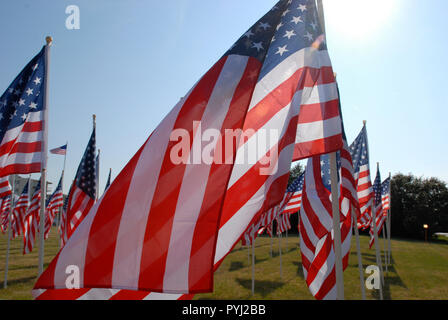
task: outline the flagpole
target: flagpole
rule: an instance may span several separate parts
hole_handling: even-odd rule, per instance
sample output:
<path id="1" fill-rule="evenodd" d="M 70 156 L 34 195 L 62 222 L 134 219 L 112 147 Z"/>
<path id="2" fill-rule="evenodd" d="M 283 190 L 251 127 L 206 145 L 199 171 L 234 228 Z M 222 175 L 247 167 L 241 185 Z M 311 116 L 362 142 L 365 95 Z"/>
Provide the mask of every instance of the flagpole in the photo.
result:
<path id="1" fill-rule="evenodd" d="M 63 168 L 61 176 L 61 191 L 63 196 L 64 194 L 63 190 L 64 190 L 63 186 L 64 180 L 64 176 L 66 164 L 66 157 L 68 150 L 68 141 L 66 141 L 66 148 L 64 156 Z M 59 207 L 59 213 L 58 226 L 58 230 L 60 229 L 63 207 Z M 62 246 L 62 239 L 60 239 L 60 246 Z"/>
<path id="2" fill-rule="evenodd" d="M 254 295 L 255 277 L 255 254 L 254 250 L 255 242 L 255 237 L 253 233 L 252 238 L 252 296 Z"/>
<path id="3" fill-rule="evenodd" d="M 46 182 L 47 160 L 48 136 L 48 118 L 49 96 L 49 73 L 50 53 L 50 49 L 52 42 L 52 37 L 48 36 L 46 37 L 45 56 L 45 79 L 44 116 L 44 137 L 42 141 L 42 157 L 41 180 L 41 198 L 40 209 L 39 244 L 40 242 L 39 249 L 38 272 L 39 277 L 43 273 L 44 256 L 44 245 L 45 213 L 46 195 L 47 187 Z"/>
<path id="4" fill-rule="evenodd" d="M 373 224 L 374 242 L 376 254 L 376 258 L 377 266 L 379 267 L 380 275 L 380 299 L 383 300 L 383 292 L 384 280 L 383 273 L 382 264 L 379 245 L 378 240 L 376 217 L 375 206 L 373 202 L 372 202 L 371 206 L 372 214 L 372 219 L 371 224 Z M 377 163 L 377 172 L 379 169 L 379 163 Z"/>
<path id="5" fill-rule="evenodd" d="M 390 258 L 391 256 L 391 208 L 392 204 L 391 197 L 391 173 L 389 173 L 389 208 L 387 218 L 386 226 L 387 226 L 388 246 L 388 259 L 387 263 L 390 264 L 391 260 Z"/>
<path id="6" fill-rule="evenodd" d="M 331 188 L 331 196 L 332 206 L 333 226 L 334 247 L 335 257 L 335 263 L 336 281 L 337 299 L 340 300 L 344 300 L 344 286 L 343 271 L 342 258 L 341 237 L 340 222 L 339 201 L 338 178 L 336 152 L 330 153 Z"/>
<path id="7" fill-rule="evenodd" d="M 10 243 L 12 235 L 11 224 L 12 217 L 12 213 L 14 209 L 14 193 L 15 185 L 16 175 L 13 175 L 12 187 L 11 200 L 10 210 L 8 214 L 8 236 L 7 243 L 6 258 L 5 267 L 4 284 L 4 288 L 7 288 L 7 281 L 9 265 L 9 261 Z"/>
<path id="8" fill-rule="evenodd" d="M 279 253 L 280 265 L 280 278 L 282 278 L 282 252 L 281 241 L 282 235 L 280 234 L 278 234 Z M 278 229 L 278 226 L 277 227 Z"/>
<path id="9" fill-rule="evenodd" d="M 362 296 L 362 300 L 366 300 L 365 284 L 363 267 L 362 260 L 360 245 L 359 234 L 357 223 L 357 221 L 356 214 L 353 214 L 355 211 L 353 205 L 351 207 L 352 212 L 352 217 L 354 229 L 356 240 L 357 252 L 358 264 L 360 279 L 361 290 Z"/>
<path id="10" fill-rule="evenodd" d="M 386 240 L 386 236 L 385 232 L 386 226 L 383 225 L 382 231 L 383 235 L 383 239 L 384 255 L 384 260 L 386 275 L 388 274 L 387 256 L 387 251 Z M 385 221 L 384 223 L 386 223 Z"/>

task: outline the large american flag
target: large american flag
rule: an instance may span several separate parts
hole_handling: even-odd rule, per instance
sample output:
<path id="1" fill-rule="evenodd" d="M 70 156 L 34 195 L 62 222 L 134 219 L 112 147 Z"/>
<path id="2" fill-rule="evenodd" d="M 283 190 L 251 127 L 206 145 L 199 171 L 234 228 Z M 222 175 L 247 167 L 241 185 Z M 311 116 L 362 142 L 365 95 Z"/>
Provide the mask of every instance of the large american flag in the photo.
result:
<path id="1" fill-rule="evenodd" d="M 23 254 L 30 253 L 33 249 L 35 241 L 36 236 L 39 231 L 39 225 L 40 217 L 39 213 L 40 209 L 41 189 L 41 179 L 40 179 L 36 186 L 28 208 L 26 212 L 24 227 L 24 232 L 23 243 L 24 241 Z"/>
<path id="2" fill-rule="evenodd" d="M 281 202 L 285 192 L 292 158 L 303 158 L 340 149 L 342 143 L 337 91 L 333 72 L 326 48 L 314 1 L 282 1 L 251 27 L 170 112 L 117 177 L 104 195 L 94 206 L 62 250 L 39 279 L 35 288 L 65 288 L 65 266 L 76 263 L 81 269 L 81 288 L 122 288 L 170 293 L 190 293 L 212 291 L 213 272 L 236 244 L 248 226 L 258 219 L 260 215 Z M 169 140 L 171 133 L 176 129 L 191 138 L 186 158 L 201 146 L 200 130 L 214 129 L 221 133 L 219 144 L 229 140 L 225 129 L 242 129 L 246 134 L 230 155 L 216 154 L 213 163 L 174 164 L 169 154 L 178 151 L 177 143 Z M 245 161 L 248 146 L 264 138 L 268 142 L 259 150 L 255 163 Z M 270 156 L 276 170 L 261 174 Z M 271 129 L 278 133 L 277 137 L 266 139 L 266 135 Z M 218 141 L 213 141 L 212 148 L 216 147 Z M 197 121 L 202 125 L 199 131 Z"/>
<path id="3" fill-rule="evenodd" d="M 45 229 L 44 238 L 48 240 L 49 233 L 55 217 L 58 211 L 63 205 L 64 199 L 63 201 L 62 182 L 63 177 L 61 175 L 61 177 L 57 186 L 57 187 L 47 202 L 45 214 Z"/>
<path id="4" fill-rule="evenodd" d="M 96 176 L 96 130 L 94 128 L 83 156 L 68 195 L 68 199 L 67 206 L 64 211 L 65 216 L 63 220 L 65 224 L 63 228 L 64 232 L 62 238 L 64 243 L 68 239 L 84 218 L 92 207 L 96 200 L 96 195 L 97 189 L 96 185 L 97 181 Z"/>
<path id="5" fill-rule="evenodd" d="M 25 219 L 29 204 L 29 182 L 28 180 L 22 191 L 22 192 L 14 206 L 13 215 L 14 222 L 12 225 L 12 232 L 13 238 L 23 234 L 25 229 Z"/>
<path id="6" fill-rule="evenodd" d="M 25 174 L 41 171 L 43 140 L 44 136 L 43 133 L 45 126 L 44 119 L 45 107 L 44 109 L 45 83 L 46 79 L 45 74 L 45 46 L 27 65 L 10 85 L 0 98 L 0 176 L 15 174 Z"/>
<path id="7" fill-rule="evenodd" d="M 7 196 L 12 194 L 12 191 L 11 186 L 9 182 L 9 176 L 3 176 L 5 177 L 0 177 L 0 198 L 3 198 Z"/>
<path id="8" fill-rule="evenodd" d="M 370 225 L 371 215 L 371 207 L 373 199 L 373 192 L 370 175 L 368 145 L 366 125 L 364 125 L 361 131 L 349 148 L 353 162 L 354 172 L 354 178 L 355 178 L 360 210 L 358 218 L 358 224 L 360 228 L 366 229 Z"/>

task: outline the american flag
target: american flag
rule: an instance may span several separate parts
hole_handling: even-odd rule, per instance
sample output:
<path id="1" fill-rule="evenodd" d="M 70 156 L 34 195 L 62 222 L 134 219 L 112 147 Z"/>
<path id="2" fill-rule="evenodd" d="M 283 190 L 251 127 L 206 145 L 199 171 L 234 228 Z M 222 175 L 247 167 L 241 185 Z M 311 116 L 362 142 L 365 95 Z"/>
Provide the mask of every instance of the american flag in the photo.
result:
<path id="1" fill-rule="evenodd" d="M 46 207 L 45 222 L 45 231 L 44 238 L 48 240 L 49 233 L 55 217 L 58 211 L 63 205 L 62 181 L 62 175 L 57 186 L 57 187 L 49 199 L 48 199 Z"/>
<path id="2" fill-rule="evenodd" d="M 25 229 L 24 222 L 25 224 L 25 219 L 29 204 L 29 180 L 25 185 L 20 196 L 15 204 L 13 212 L 14 222 L 12 225 L 12 232 L 13 238 L 23 234 Z"/>
<path id="3" fill-rule="evenodd" d="M 97 189 L 96 184 L 96 159 L 95 155 L 96 151 L 96 130 L 94 128 L 76 174 L 68 195 L 68 201 L 65 213 L 65 225 L 63 229 L 65 232 L 63 238 L 68 239 L 84 218 L 92 207 L 95 202 Z"/>
<path id="4" fill-rule="evenodd" d="M 66 155 L 67 149 L 67 144 L 64 145 L 50 150 L 50 153 L 55 154 L 62 155 Z"/>
<path id="5" fill-rule="evenodd" d="M 290 218 L 290 214 L 287 214 L 283 213 L 279 215 L 278 215 L 276 219 L 277 225 L 277 235 L 281 234 L 291 229 Z"/>
<path id="6" fill-rule="evenodd" d="M 9 214 L 11 207 L 11 195 L 2 199 L 0 213 L 0 220 L 1 225 L 0 225 L 2 233 L 4 233 L 7 231 L 9 220 Z"/>
<path id="7" fill-rule="evenodd" d="M 282 214 L 292 214 L 296 212 L 300 211 L 301 201 L 302 197 L 302 193 L 304 181 L 304 173 L 302 173 L 299 177 L 295 179 L 287 189 L 287 193 L 289 193 L 290 197 L 282 212 Z"/>
<path id="8" fill-rule="evenodd" d="M 42 153 L 45 123 L 44 122 L 44 113 L 46 112 L 44 107 L 45 83 L 45 46 L 27 65 L 10 85 L 3 95 L 0 98 L 0 176 L 15 174 L 25 174 L 41 171 Z"/>
<path id="9" fill-rule="evenodd" d="M 382 186 L 380 172 L 378 166 L 376 176 L 373 187 L 374 197 L 372 208 L 375 213 L 375 221 L 376 225 L 377 235 L 379 235 L 382 229 L 383 224 L 385 220 L 385 216 L 383 215 L 382 198 L 382 194 L 383 188 Z M 374 243 L 375 239 L 374 234 L 374 226 L 372 221 L 370 225 L 370 231 L 369 229 L 370 236 L 370 240 L 369 245 L 370 249 Z"/>
<path id="10" fill-rule="evenodd" d="M 390 183 L 391 179 L 390 177 L 383 181 L 381 185 L 382 191 L 381 190 L 382 197 L 381 202 L 382 200 L 382 206 L 383 214 L 386 215 L 387 215 L 387 211 L 390 210 Z"/>
<path id="11" fill-rule="evenodd" d="M 310 291 L 316 299 L 336 299 L 336 284 L 333 219 L 331 195 L 331 176 L 329 155 L 311 157 L 306 168 L 299 222 L 301 256 L 305 279 Z M 349 152 L 342 121 L 341 107 L 339 103 L 339 111 L 341 115 L 341 120 L 343 143 L 343 148 L 336 154 L 338 174 L 341 245 L 343 271 L 348 266 L 351 238 L 352 216 L 359 208 L 352 158 Z"/>
<path id="12" fill-rule="evenodd" d="M 349 148 L 353 162 L 354 172 L 354 177 L 356 182 L 358 199 L 359 201 L 360 213 L 358 217 L 358 223 L 361 228 L 365 229 L 369 226 L 371 218 L 371 207 L 373 199 L 373 192 L 370 175 L 368 146 L 366 125 L 364 125 L 361 131 Z"/>
<path id="13" fill-rule="evenodd" d="M 3 176 L 5 177 L 0 177 L 0 198 L 3 198 L 9 195 L 11 195 L 12 191 L 11 186 L 9 182 L 9 176 Z"/>
<path id="14" fill-rule="evenodd" d="M 333 72 L 318 20 L 314 1 L 282 0 L 239 39 L 231 48 L 201 79 L 165 118 L 114 181 L 36 284 L 35 288 L 65 288 L 65 267 L 68 263 L 79 265 L 82 274 L 81 287 L 125 288 L 170 293 L 193 293 L 213 290 L 213 272 L 236 244 L 250 224 L 258 219 L 260 215 L 281 202 L 285 192 L 293 153 L 297 141 L 296 157 L 303 158 L 340 149 L 342 145 L 340 119 L 337 106 L 338 96 Z M 189 165 L 185 163 L 175 164 L 170 157 L 171 152 L 178 150 L 176 142 L 168 139 L 177 128 L 190 138 L 191 151 L 197 150 L 202 142 L 196 122 L 200 121 L 202 131 L 215 128 L 227 140 L 225 129 L 242 129 L 245 133 L 252 129 L 252 134 L 241 140 L 235 155 L 231 153 L 229 162 L 218 162 Z M 279 133 L 277 139 L 271 139 L 259 154 L 254 165 L 244 159 L 248 145 L 262 139 L 272 129 Z M 275 173 L 261 174 L 261 169 L 266 169 L 266 159 L 274 155 Z"/>
<path id="15" fill-rule="evenodd" d="M 27 211 L 26 212 L 24 228 L 24 241 L 23 254 L 30 253 L 33 249 L 35 241 L 36 236 L 39 231 L 39 225 L 40 217 L 39 213 L 40 209 L 41 189 L 41 180 L 39 179 L 32 197 Z"/>

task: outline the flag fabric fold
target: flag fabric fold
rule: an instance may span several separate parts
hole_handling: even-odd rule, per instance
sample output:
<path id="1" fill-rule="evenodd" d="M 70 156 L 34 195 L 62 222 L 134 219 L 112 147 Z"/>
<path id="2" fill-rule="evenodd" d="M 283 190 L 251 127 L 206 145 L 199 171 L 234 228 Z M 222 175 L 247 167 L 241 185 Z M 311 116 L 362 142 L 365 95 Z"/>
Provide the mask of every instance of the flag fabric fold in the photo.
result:
<path id="1" fill-rule="evenodd" d="M 16 203 L 14 207 L 13 214 L 13 223 L 11 224 L 12 230 L 12 237 L 15 238 L 23 234 L 25 229 L 25 219 L 29 204 L 29 179 L 23 189 L 21 194 Z"/>
<path id="2" fill-rule="evenodd" d="M 41 187 L 41 179 L 39 179 L 32 197 L 28 208 L 26 212 L 24 227 L 24 235 L 23 239 L 24 245 L 23 250 L 23 254 L 28 254 L 33 250 L 35 242 L 36 236 L 39 231 L 40 211 Z"/>
<path id="3" fill-rule="evenodd" d="M 49 233 L 55 217 L 58 212 L 58 211 L 63 205 L 62 181 L 63 178 L 61 175 L 61 177 L 57 186 L 57 187 L 51 196 L 48 200 L 46 205 L 45 218 L 45 231 L 44 236 L 45 240 L 48 239 Z"/>

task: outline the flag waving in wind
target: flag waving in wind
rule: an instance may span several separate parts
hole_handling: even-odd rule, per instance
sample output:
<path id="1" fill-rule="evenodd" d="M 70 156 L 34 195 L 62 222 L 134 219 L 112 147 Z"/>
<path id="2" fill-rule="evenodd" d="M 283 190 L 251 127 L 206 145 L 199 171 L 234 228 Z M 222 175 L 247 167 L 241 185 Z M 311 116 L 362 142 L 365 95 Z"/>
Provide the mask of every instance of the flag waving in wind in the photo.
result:
<path id="1" fill-rule="evenodd" d="M 23 233 L 25 228 L 24 225 L 26 213 L 28 209 L 29 203 L 29 179 L 24 187 L 20 196 L 15 204 L 13 212 L 14 222 L 12 226 L 13 238 Z"/>
<path id="2" fill-rule="evenodd" d="M 44 235 L 45 239 L 48 239 L 49 233 L 55 217 L 58 211 L 63 205 L 62 181 L 63 177 L 61 175 L 61 177 L 57 186 L 57 187 L 49 199 L 48 199 L 46 207 L 45 222 L 45 233 Z"/>
<path id="3" fill-rule="evenodd" d="M 45 46 L 27 65 L 11 84 L 0 98 L 0 176 L 15 174 L 25 174 L 41 171 L 42 151 L 45 124 L 44 121 L 44 113 L 46 112 L 44 107 L 45 85 L 46 78 L 45 73 Z"/>
<path id="4" fill-rule="evenodd" d="M 40 217 L 39 213 L 40 209 L 41 189 L 41 179 L 39 179 L 27 210 L 26 213 L 24 228 L 24 241 L 23 254 L 30 253 L 33 249 L 35 243 L 35 239 L 37 234 L 39 230 L 39 225 Z"/>
<path id="5" fill-rule="evenodd" d="M 68 200 L 67 207 L 64 213 L 67 216 L 63 220 L 66 225 L 62 228 L 64 231 L 63 239 L 68 239 L 87 214 L 94 203 L 96 199 L 96 194 L 97 190 L 96 185 L 96 159 L 95 155 L 96 151 L 96 130 L 94 128 L 83 156 L 70 189 L 68 196 Z"/>
<path id="6" fill-rule="evenodd" d="M 66 155 L 67 149 L 67 144 L 64 145 L 60 147 L 56 148 L 50 150 L 50 153 L 55 154 L 62 155 Z"/>
<path id="7" fill-rule="evenodd" d="M 5 177 L 0 177 L 0 198 L 3 198 L 7 196 L 12 194 L 12 191 L 11 186 L 9 182 L 9 176 L 3 176 Z"/>
<path id="8" fill-rule="evenodd" d="M 58 255 L 39 279 L 34 288 L 54 289 L 65 288 L 65 267 L 70 264 L 80 267 L 81 284 L 82 288 L 103 288 L 126 289 L 172 293 L 210 292 L 213 287 L 213 272 L 241 237 L 251 222 L 258 219 L 260 215 L 281 202 L 284 196 L 296 142 L 305 144 L 300 147 L 300 158 L 336 150 L 342 146 L 341 130 L 339 114 L 332 106 L 338 99 L 333 73 L 320 26 L 314 1 L 296 0 L 280 0 L 276 6 L 250 28 L 196 84 L 190 91 L 169 113 L 112 183 L 104 195 L 92 208 Z M 255 161 L 249 161 L 247 150 L 254 145 L 261 147 L 248 155 Z M 313 137 L 306 135 L 312 131 L 317 134 Z M 306 144 L 317 139 L 318 144 Z"/>
<path id="9" fill-rule="evenodd" d="M 376 177 L 374 181 L 373 190 L 374 196 L 373 200 L 372 209 L 375 213 L 375 222 L 371 218 L 370 229 L 370 238 L 369 247 L 371 248 L 374 243 L 375 239 L 374 232 L 374 227 L 373 222 L 376 226 L 377 235 L 379 235 L 385 218 L 383 215 L 382 200 L 382 189 L 383 191 L 381 180 L 380 172 L 378 165 Z"/>

